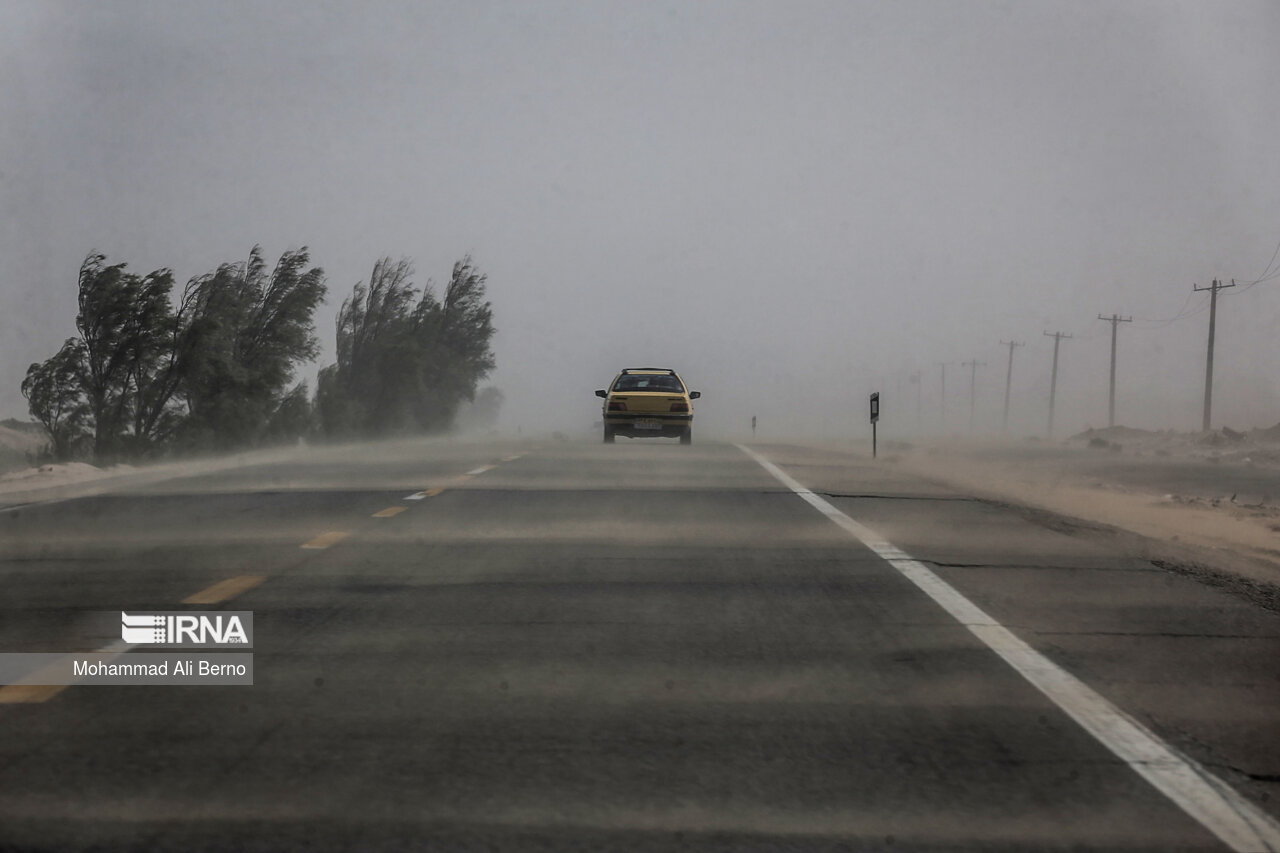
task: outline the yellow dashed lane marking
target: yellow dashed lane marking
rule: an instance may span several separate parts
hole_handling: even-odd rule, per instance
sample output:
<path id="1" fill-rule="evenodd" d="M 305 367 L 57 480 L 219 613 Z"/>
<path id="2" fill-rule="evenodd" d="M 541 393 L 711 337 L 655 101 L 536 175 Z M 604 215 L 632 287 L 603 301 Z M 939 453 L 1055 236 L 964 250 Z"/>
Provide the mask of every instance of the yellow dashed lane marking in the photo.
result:
<path id="1" fill-rule="evenodd" d="M 303 544 L 300 548 L 314 550 L 327 548 L 347 537 L 350 532 L 340 531 L 331 531 L 322 534 Z"/>
<path id="2" fill-rule="evenodd" d="M 12 684 L 0 687 L 0 704 L 19 704 L 44 702 L 66 689 L 67 685 Z"/>
<path id="3" fill-rule="evenodd" d="M 474 477 L 496 468 L 498 463 L 481 466 L 451 478 L 448 482 L 453 486 L 458 486 L 466 483 Z M 445 491 L 447 487 L 441 487 L 423 490 L 407 496 L 403 500 L 421 500 L 427 497 L 433 497 Z M 501 462 L 509 462 L 519 458 L 525 454 L 516 454 L 502 458 Z"/>
<path id="4" fill-rule="evenodd" d="M 41 680 L 52 680 L 65 671 L 63 663 L 46 666 L 27 675 L 20 682 L 0 687 L 0 704 L 28 704 L 45 702 L 65 690 L 70 684 L 41 684 Z M 121 641 L 117 641 L 92 653 L 106 662 L 122 655 L 130 647 Z"/>
<path id="5" fill-rule="evenodd" d="M 266 579 L 262 576 L 238 576 L 218 583 L 182 600 L 183 604 L 214 604 L 231 599 L 259 585 Z M 0 686 L 0 704 L 42 703 L 60 693 L 70 685 L 46 685 L 26 683 Z M 301 545 L 302 549 L 317 550 L 328 548 L 351 534 L 344 531 L 328 531 Z M 493 469 L 495 465 L 485 465 L 458 476 L 452 481 L 456 484 L 465 483 L 475 476 Z M 405 500 L 417 500 L 438 495 L 446 491 L 446 487 L 434 487 L 408 496 Z M 381 510 L 371 516 L 380 518 L 393 517 L 404 511 L 406 507 L 396 506 Z M 516 454 L 503 458 L 501 462 L 512 462 L 525 454 Z M 39 673 L 34 673 L 31 679 L 38 679 Z"/>
<path id="6" fill-rule="evenodd" d="M 223 581 L 183 599 L 182 604 L 215 604 L 235 597 L 259 585 L 266 579 L 262 576 L 237 576 Z"/>

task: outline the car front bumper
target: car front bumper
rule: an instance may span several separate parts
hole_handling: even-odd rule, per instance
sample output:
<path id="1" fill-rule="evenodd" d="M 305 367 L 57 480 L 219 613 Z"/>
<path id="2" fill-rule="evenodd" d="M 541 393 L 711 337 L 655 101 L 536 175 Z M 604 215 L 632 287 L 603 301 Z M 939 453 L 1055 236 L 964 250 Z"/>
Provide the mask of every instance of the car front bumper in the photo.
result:
<path id="1" fill-rule="evenodd" d="M 630 412 L 632 413 L 610 413 L 604 416 L 604 425 L 616 435 L 635 437 L 660 437 L 681 436 L 690 426 L 693 419 L 692 414 L 648 413 Z"/>

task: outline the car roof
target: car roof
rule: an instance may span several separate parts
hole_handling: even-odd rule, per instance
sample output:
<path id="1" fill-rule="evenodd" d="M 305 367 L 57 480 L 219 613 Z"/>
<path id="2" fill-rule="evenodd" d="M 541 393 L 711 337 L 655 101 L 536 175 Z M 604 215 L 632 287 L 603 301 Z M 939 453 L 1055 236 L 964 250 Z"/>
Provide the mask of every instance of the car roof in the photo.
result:
<path id="1" fill-rule="evenodd" d="M 663 368 L 643 367 L 645 368 L 626 368 L 621 371 L 620 375 L 629 374 L 651 374 L 676 375 L 675 371 L 671 369 Z"/>

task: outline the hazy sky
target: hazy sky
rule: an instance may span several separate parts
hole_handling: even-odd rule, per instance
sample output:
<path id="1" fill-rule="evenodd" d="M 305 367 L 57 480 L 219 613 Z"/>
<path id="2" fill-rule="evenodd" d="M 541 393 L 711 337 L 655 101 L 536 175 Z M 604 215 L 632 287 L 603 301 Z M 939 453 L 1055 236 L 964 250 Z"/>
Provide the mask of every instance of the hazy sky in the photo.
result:
<path id="1" fill-rule="evenodd" d="M 1006 362 L 999 340 L 1017 337 L 1013 419 L 1021 432 L 1043 430 L 1052 344 L 1042 331 L 1066 330 L 1059 381 L 1059 434 L 1106 422 L 1108 331 L 1098 312 L 1158 321 L 1198 307 L 1191 283 L 1260 277 L 1280 239 L 1280 3 L 705 2 L 561 3 L 0 2 L 0 416 L 26 416 L 18 388 L 29 362 L 47 358 L 74 329 L 76 269 L 91 248 L 142 272 L 168 265 L 181 282 L 262 245 L 269 257 L 304 244 L 328 274 L 330 297 L 318 320 L 326 364 L 333 356 L 333 314 L 380 255 L 414 257 L 421 282 L 445 279 L 453 261 L 468 251 L 490 277 L 505 425 L 531 431 L 589 426 L 599 415 L 592 392 L 626 364 L 674 366 L 705 395 L 697 414 L 705 432 L 739 429 L 756 413 L 764 429 L 863 430 L 866 391 L 884 391 L 885 430 L 916 427 L 912 370 L 923 370 L 925 428 L 938 428 L 939 363 L 978 359 L 979 425 L 998 423 Z M 1136 426 L 1198 428 L 1207 312 L 1165 325 L 1138 322 L 1121 328 L 1120 421 Z M 1242 427 L 1280 422 L 1280 278 L 1221 299 L 1214 420 Z M 968 424 L 968 370 L 947 368 L 952 429 Z"/>

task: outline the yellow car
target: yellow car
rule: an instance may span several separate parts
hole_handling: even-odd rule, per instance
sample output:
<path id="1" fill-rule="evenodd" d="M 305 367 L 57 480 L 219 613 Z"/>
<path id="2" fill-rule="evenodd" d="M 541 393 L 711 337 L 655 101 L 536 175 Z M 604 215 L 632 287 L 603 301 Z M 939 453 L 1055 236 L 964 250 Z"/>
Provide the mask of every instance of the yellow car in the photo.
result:
<path id="1" fill-rule="evenodd" d="M 603 422 L 603 442 L 612 444 L 616 435 L 635 437 L 678 437 L 682 444 L 691 444 L 693 412 L 691 402 L 702 395 L 697 391 L 689 391 L 675 370 L 655 368 L 627 368 L 619 373 L 608 390 L 596 390 L 596 395 L 605 401 L 602 408 Z"/>

